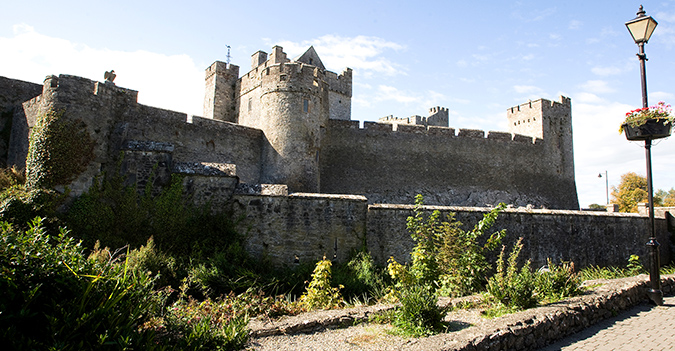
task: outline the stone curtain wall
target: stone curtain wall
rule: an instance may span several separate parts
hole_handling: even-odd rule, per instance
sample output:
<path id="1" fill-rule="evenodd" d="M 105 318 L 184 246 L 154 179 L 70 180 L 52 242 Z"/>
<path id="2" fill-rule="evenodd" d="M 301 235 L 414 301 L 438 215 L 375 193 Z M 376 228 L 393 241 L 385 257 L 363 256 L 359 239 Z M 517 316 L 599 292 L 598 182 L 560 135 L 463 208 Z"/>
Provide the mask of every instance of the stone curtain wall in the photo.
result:
<path id="1" fill-rule="evenodd" d="M 39 95 L 42 91 L 42 85 L 23 81 L 0 77 L 0 165 L 4 166 L 7 162 L 8 151 L 10 143 L 10 136 L 13 123 L 13 115 L 17 113 L 19 117 L 23 116 L 22 103 L 31 99 Z M 28 132 L 24 130 L 24 135 Z"/>
<path id="2" fill-rule="evenodd" d="M 238 228 L 247 235 L 247 250 L 259 258 L 266 258 L 274 265 L 293 265 L 296 254 L 300 262 L 319 260 L 324 254 L 329 259 L 333 257 L 335 242 L 337 238 L 337 261 L 344 262 L 349 259 L 350 252 L 361 249 L 364 243 L 379 264 L 385 264 L 390 256 L 394 256 L 398 262 L 410 261 L 409 253 L 415 245 L 406 228 L 406 219 L 413 214 L 413 205 L 367 205 L 367 199 L 360 196 L 342 195 L 292 194 L 288 196 L 234 195 L 235 218 L 242 218 Z M 645 244 L 648 240 L 648 218 L 634 214 L 549 210 L 507 209 L 499 215 L 492 231 L 507 229 L 507 234 L 503 242 L 510 248 L 522 235 L 524 246 L 520 259 L 531 258 L 535 269 L 547 263 L 546 259 L 573 261 L 578 268 L 590 265 L 605 265 L 625 266 L 630 255 L 637 254 L 645 261 L 648 255 Z M 441 210 L 443 220 L 448 212 L 455 212 L 458 220 L 464 224 L 463 229 L 470 230 L 491 208 L 426 206 L 429 213 L 436 209 Z M 661 244 L 661 261 L 664 265 L 671 261 L 671 243 L 665 218 L 656 218 L 657 239 Z M 497 251 L 492 259 L 496 259 Z"/>
<path id="3" fill-rule="evenodd" d="M 637 254 L 646 262 L 648 255 L 646 246 L 649 236 L 649 218 L 635 214 L 549 210 L 508 209 L 500 214 L 490 233 L 497 230 L 506 229 L 507 233 L 503 243 L 510 247 L 522 236 L 524 246 L 520 257 L 531 259 L 535 268 L 546 264 L 546 259 L 573 261 L 578 268 L 592 265 L 609 266 L 607 265 L 625 266 L 630 255 Z M 368 210 L 367 243 L 372 255 L 378 262 L 383 263 L 392 255 L 400 262 L 409 261 L 409 252 L 415 245 L 405 227 L 406 218 L 413 214 L 413 205 L 371 205 Z M 491 209 L 485 208 L 427 206 L 429 213 L 436 209 L 440 210 L 444 219 L 449 212 L 456 212 L 456 219 L 463 223 L 465 231 L 470 229 Z M 665 218 L 656 218 L 657 239 L 661 245 L 661 261 L 664 265 L 671 261 L 672 253 L 670 236 Z"/>
<path id="4" fill-rule="evenodd" d="M 350 195 L 294 194 L 288 196 L 234 195 L 234 208 L 235 218 L 242 218 L 238 229 L 247 236 L 246 249 L 256 257 L 277 265 L 293 265 L 297 259 L 297 263 L 315 262 L 325 256 L 332 260 L 335 254 L 338 262 L 347 262 L 352 251 L 362 249 L 366 231 L 367 200 L 363 197 Z"/>
<path id="5" fill-rule="evenodd" d="M 330 120 L 323 134 L 320 158 L 321 166 L 321 192 L 357 194 L 366 196 L 371 203 L 413 203 L 416 194 L 423 194 L 427 204 L 471 206 L 495 205 L 500 202 L 523 206 L 530 204 L 539 207 L 566 209 L 578 208 L 574 177 L 560 173 L 554 166 L 557 158 L 546 145 L 544 140 L 511 133 L 461 129 L 457 133 L 451 128 L 399 125 L 395 132 L 391 124 L 365 122 L 363 129 L 359 128 L 358 121 L 344 121 Z"/>

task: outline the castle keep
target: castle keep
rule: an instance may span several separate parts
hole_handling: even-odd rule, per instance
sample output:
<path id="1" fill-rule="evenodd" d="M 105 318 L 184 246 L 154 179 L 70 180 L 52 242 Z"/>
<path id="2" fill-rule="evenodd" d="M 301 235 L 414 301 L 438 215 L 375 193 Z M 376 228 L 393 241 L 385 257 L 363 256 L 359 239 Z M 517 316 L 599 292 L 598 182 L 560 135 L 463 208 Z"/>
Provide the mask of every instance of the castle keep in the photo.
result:
<path id="1" fill-rule="evenodd" d="M 204 117 L 200 117 L 138 104 L 136 91 L 71 75 L 48 76 L 42 85 L 0 77 L 0 154 L 9 165 L 28 166 L 27 173 L 38 172 L 40 182 L 75 196 L 84 193 L 102 171 L 121 173 L 141 190 L 152 180 L 155 190 L 168 183 L 172 174 L 180 174 L 186 194 L 196 203 L 210 202 L 215 208 L 231 208 L 245 219 L 241 227 L 247 234 L 246 250 L 278 264 L 319 259 L 325 254 L 343 262 L 351 251 L 365 246 L 381 264 L 391 256 L 403 262 L 414 244 L 405 228 L 405 218 L 412 213 L 414 196 L 422 193 L 430 209 L 456 212 L 458 220 L 474 223 L 493 205 L 503 202 L 522 208 L 507 209 L 500 217 L 499 227 L 508 229 L 507 243 L 525 237 L 524 255 L 532 258 L 535 265 L 544 264 L 546 258 L 572 260 L 579 265 L 624 265 L 629 254 L 645 255 L 644 244 L 648 235 L 648 218 L 639 215 L 572 211 L 579 208 L 575 187 L 570 99 L 532 101 L 506 109 L 509 131 L 486 131 L 451 127 L 447 107 L 431 107 L 428 116 L 384 117 L 375 122 L 351 121 L 352 72 L 349 68 L 339 74 L 327 71 L 313 47 L 291 60 L 277 45 L 270 54 L 260 51 L 253 54 L 251 69 L 242 75 L 238 66 L 217 61 L 205 70 Z M 39 133 L 49 116 L 56 126 L 68 127 L 60 140 L 42 140 L 53 136 Z M 657 235 L 661 244 L 669 242 L 666 219 L 658 218 Z M 661 245 L 662 259 L 669 262 L 670 245 Z M 59 159 L 58 175 L 44 164 Z"/>

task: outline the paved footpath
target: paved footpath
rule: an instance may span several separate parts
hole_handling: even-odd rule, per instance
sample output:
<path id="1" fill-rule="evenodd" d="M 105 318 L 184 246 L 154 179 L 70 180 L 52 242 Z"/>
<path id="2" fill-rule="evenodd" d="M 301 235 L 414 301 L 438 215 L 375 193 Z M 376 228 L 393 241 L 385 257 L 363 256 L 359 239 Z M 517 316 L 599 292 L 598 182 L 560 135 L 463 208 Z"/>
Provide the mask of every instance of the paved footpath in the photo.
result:
<path id="1" fill-rule="evenodd" d="M 664 297 L 664 306 L 656 306 L 645 303 L 641 304 L 610 319 L 604 321 L 539 350 L 542 351 L 571 350 L 675 350 L 675 297 Z"/>

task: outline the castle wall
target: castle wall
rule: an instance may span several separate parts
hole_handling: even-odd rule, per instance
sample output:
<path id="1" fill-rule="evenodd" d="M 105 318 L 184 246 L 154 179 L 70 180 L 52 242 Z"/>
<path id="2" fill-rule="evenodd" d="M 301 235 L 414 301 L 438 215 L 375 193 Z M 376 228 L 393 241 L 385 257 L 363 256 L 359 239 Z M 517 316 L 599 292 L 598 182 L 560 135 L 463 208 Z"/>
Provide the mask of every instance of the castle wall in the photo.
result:
<path id="1" fill-rule="evenodd" d="M 246 248 L 254 257 L 267 259 L 272 263 L 278 265 L 291 265 L 296 262 L 296 256 L 299 263 L 316 261 L 325 256 L 331 260 L 335 255 L 337 261 L 346 262 L 352 250 L 357 250 L 363 247 L 366 227 L 367 201 L 364 197 L 348 195 L 299 194 L 286 196 L 234 195 L 235 218 L 244 215 L 244 219 L 240 224 L 239 230 L 247 234 Z"/>
<path id="2" fill-rule="evenodd" d="M 23 103 L 39 95 L 42 91 L 42 85 L 4 77 L 0 77 L 0 166 L 8 165 L 9 166 L 14 165 L 17 160 L 13 158 L 10 163 L 8 159 L 8 153 L 10 148 L 11 138 L 11 134 L 14 122 L 14 115 L 17 114 L 17 118 L 21 124 L 20 118 L 24 113 L 22 106 Z M 25 127 L 25 122 L 23 126 L 18 126 L 18 128 Z M 21 162 L 18 166 L 23 169 Z"/>
<path id="3" fill-rule="evenodd" d="M 577 268 L 593 265 L 604 266 L 625 266 L 631 254 L 639 255 L 645 261 L 648 257 L 648 251 L 645 245 L 649 239 L 649 218 L 635 214 L 571 211 L 549 210 L 508 209 L 500 214 L 488 235 L 497 230 L 506 229 L 506 236 L 502 243 L 510 247 L 522 236 L 524 246 L 519 258 L 532 260 L 533 267 L 537 268 L 546 264 L 546 259 L 550 258 L 555 262 L 562 260 L 574 262 Z M 414 214 L 412 205 L 383 205 L 369 205 L 366 242 L 370 251 L 376 261 L 383 263 L 391 256 L 400 262 L 410 261 L 409 253 L 415 245 L 406 229 L 406 218 Z M 456 219 L 464 224 L 463 229 L 470 230 L 491 209 L 487 208 L 445 207 L 427 206 L 428 213 L 434 210 L 441 210 L 443 220 L 450 211 L 456 213 Z M 661 263 L 666 264 L 672 260 L 672 244 L 667 227 L 666 218 L 656 218 L 656 227 L 657 239 L 660 243 Z"/>
<path id="4" fill-rule="evenodd" d="M 234 195 L 235 216 L 244 215 L 244 219 L 240 224 L 240 230 L 248 233 L 246 247 L 255 257 L 268 259 L 274 265 L 291 265 L 297 256 L 300 262 L 319 260 L 324 254 L 329 259 L 333 257 L 337 240 L 337 262 L 347 262 L 350 251 L 361 250 L 364 244 L 378 264 L 385 264 L 392 255 L 398 262 L 409 262 L 411 251 L 415 244 L 406 228 L 406 219 L 414 214 L 414 206 L 385 204 L 367 205 L 367 198 L 351 195 L 298 194 L 286 196 Z M 507 233 L 503 243 L 510 247 L 522 236 L 524 246 L 520 259 L 531 258 L 535 269 L 547 263 L 545 259 L 573 261 L 577 268 L 593 265 L 608 266 L 624 266 L 630 254 L 636 254 L 645 259 L 649 256 L 645 245 L 649 236 L 649 217 L 633 214 L 551 210 L 511 209 L 501 212 L 492 228 L 486 235 L 505 228 Z M 491 208 L 424 206 L 428 216 L 434 209 L 442 212 L 441 218 L 445 221 L 447 213 L 454 212 L 465 230 L 470 230 Z M 657 239 L 660 243 L 661 261 L 665 265 L 672 260 L 672 245 L 665 218 L 657 217 L 656 222 Z M 489 258 L 494 261 L 498 252 Z"/>
<path id="5" fill-rule="evenodd" d="M 195 117 L 188 123 L 186 114 L 137 104 L 136 100 L 137 92 L 83 78 L 63 75 L 57 77 L 50 77 L 45 82 L 43 94 L 24 104 L 25 118 L 28 129 L 33 126 L 37 117 L 49 110 L 64 111 L 63 119 L 83 121 L 95 145 L 94 159 L 73 183 L 62 185 L 70 187 L 72 195 L 77 195 L 88 189 L 93 178 L 103 170 L 113 170 L 120 153 L 128 141 L 162 143 L 168 144 L 171 148 L 171 162 L 201 162 L 237 165 L 236 174 L 242 182 L 258 183 L 261 170 L 261 152 L 263 139 L 261 131 L 227 122 Z M 147 165 L 148 161 L 160 156 L 152 154 L 155 150 L 141 150 L 136 155 L 135 165 Z M 16 145 L 28 145 L 28 133 Z M 21 148 L 16 148 L 15 158 L 20 158 Z M 145 174 L 147 170 L 138 171 Z"/>
<path id="6" fill-rule="evenodd" d="M 363 130 L 359 128 L 358 122 L 330 120 L 323 134 L 321 156 L 321 192 L 358 194 L 366 196 L 370 203 L 413 203 L 415 195 L 423 194 L 428 204 L 475 206 L 494 205 L 501 202 L 522 206 L 531 204 L 537 207 L 568 209 L 578 208 L 574 178 L 550 169 L 558 159 L 548 151 L 544 140 L 501 132 L 485 132 L 478 130 L 460 130 L 456 133 L 452 128 L 399 125 L 395 132 L 390 124 L 365 122 Z"/>

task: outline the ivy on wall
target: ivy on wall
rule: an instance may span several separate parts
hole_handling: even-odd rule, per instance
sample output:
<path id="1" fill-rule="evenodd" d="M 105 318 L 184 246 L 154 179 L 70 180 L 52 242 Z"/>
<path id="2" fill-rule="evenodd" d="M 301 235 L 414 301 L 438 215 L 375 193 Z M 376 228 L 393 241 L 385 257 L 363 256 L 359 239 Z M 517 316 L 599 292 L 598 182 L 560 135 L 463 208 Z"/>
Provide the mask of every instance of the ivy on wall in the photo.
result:
<path id="1" fill-rule="evenodd" d="M 30 134 L 28 155 L 26 161 L 26 185 L 31 188 L 38 187 L 51 188 L 57 185 L 65 185 L 73 180 L 86 169 L 87 165 L 94 159 L 94 142 L 87 131 L 85 123 L 81 120 L 71 120 L 64 118 L 65 110 L 57 111 L 51 110 L 38 117 L 37 121 Z"/>

